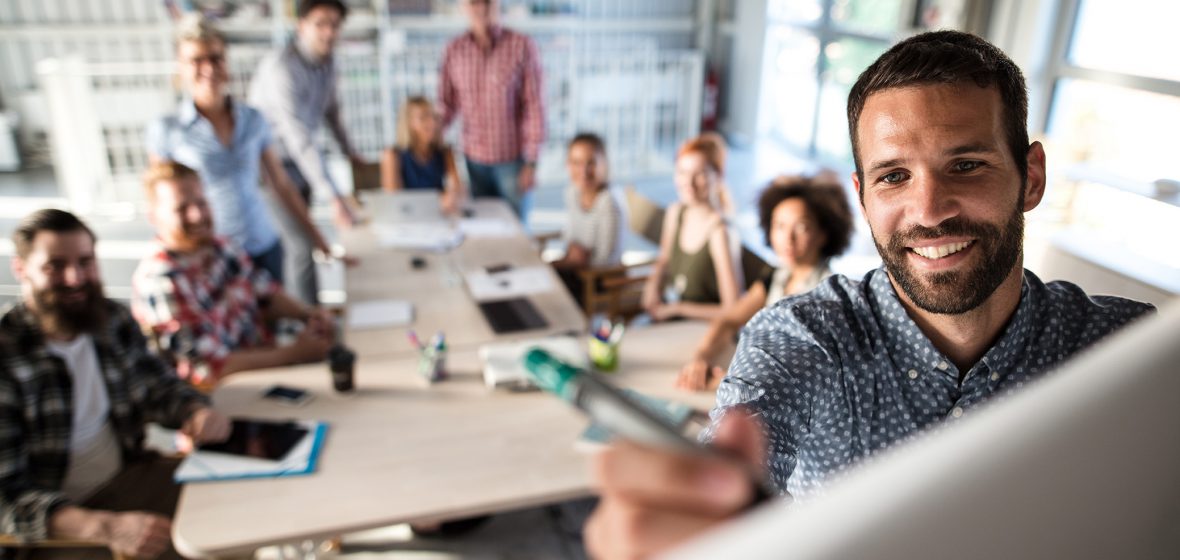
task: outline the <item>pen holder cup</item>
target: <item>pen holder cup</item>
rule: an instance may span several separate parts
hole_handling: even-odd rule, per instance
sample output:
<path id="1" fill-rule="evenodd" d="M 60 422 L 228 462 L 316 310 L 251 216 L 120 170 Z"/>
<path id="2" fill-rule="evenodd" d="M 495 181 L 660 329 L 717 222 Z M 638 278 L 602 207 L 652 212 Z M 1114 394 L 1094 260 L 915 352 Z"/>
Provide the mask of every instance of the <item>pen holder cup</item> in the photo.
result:
<path id="1" fill-rule="evenodd" d="M 592 364 L 598 371 L 605 372 L 613 372 L 617 370 L 619 359 L 619 350 L 618 343 L 613 343 L 601 340 L 595 337 L 588 338 L 588 345 L 587 349 L 589 358 Z"/>
<path id="2" fill-rule="evenodd" d="M 431 383 L 442 380 L 446 377 L 446 350 L 431 347 L 420 350 L 419 354 L 418 371 L 421 376 Z"/>

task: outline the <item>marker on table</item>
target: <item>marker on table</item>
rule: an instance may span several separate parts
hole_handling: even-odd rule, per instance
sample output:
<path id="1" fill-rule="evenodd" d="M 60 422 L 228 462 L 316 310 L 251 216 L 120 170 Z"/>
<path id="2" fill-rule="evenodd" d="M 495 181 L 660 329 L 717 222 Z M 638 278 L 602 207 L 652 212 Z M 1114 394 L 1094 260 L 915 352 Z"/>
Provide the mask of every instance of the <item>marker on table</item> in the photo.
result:
<path id="1" fill-rule="evenodd" d="M 424 348 L 421 342 L 414 331 L 411 329 L 407 331 L 407 337 L 409 341 L 415 348 L 420 350 Z"/>
<path id="2" fill-rule="evenodd" d="M 524 355 L 525 368 L 534 382 L 541 388 L 556 395 L 583 412 L 594 421 L 616 435 L 643 445 L 681 453 L 714 455 L 729 460 L 736 460 L 723 450 L 700 444 L 684 436 L 679 430 L 596 375 L 565 363 L 540 348 L 532 348 Z M 761 503 L 776 494 L 762 477 L 751 470 L 749 474 L 754 490 L 754 498 L 748 507 Z"/>

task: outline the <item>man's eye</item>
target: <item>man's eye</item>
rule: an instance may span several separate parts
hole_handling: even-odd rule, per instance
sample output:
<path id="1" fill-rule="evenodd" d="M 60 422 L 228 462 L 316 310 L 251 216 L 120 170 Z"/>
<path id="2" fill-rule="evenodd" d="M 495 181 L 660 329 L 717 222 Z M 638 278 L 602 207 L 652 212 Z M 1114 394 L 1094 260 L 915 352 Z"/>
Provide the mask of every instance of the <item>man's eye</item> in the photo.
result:
<path id="1" fill-rule="evenodd" d="M 900 172 L 892 172 L 885 175 L 881 176 L 880 180 L 885 183 L 894 184 L 904 180 L 904 173 Z"/>
<path id="2" fill-rule="evenodd" d="M 955 169 L 959 171 L 971 171 L 976 169 L 982 166 L 982 162 L 976 161 L 964 161 L 956 164 Z"/>

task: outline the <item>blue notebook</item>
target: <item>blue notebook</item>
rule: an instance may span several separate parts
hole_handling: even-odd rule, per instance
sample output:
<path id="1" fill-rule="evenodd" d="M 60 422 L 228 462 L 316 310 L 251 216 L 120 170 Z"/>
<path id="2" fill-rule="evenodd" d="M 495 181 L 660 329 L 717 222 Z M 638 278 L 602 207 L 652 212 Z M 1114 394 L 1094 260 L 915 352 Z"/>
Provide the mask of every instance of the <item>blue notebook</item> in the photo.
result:
<path id="1" fill-rule="evenodd" d="M 310 420 L 289 422 L 255 421 L 235 419 L 230 441 L 219 445 L 199 448 L 186 456 L 174 473 L 174 481 L 182 483 L 306 475 L 314 472 L 328 427 L 326 423 Z"/>

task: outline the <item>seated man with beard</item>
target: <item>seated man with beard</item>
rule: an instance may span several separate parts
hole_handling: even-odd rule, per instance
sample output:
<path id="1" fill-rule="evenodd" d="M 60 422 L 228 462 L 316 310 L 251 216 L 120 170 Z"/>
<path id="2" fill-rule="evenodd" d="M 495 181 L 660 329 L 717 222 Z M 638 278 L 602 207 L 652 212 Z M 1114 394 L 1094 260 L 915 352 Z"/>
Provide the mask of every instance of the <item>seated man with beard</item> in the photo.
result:
<path id="1" fill-rule="evenodd" d="M 263 268 L 256 267 L 244 251 L 213 233 L 212 215 L 197 172 L 177 162 L 164 161 L 151 165 L 144 178 L 149 210 L 149 220 L 156 228 L 158 248 L 142 260 L 133 277 L 132 311 L 141 324 L 155 336 L 161 352 L 176 363 L 178 375 L 196 385 L 208 385 L 231 373 L 324 359 L 334 340 L 333 321 L 326 311 L 305 305 L 289 296 Z M 293 344 L 279 347 L 274 344 L 269 326 L 279 319 L 303 321 L 304 327 Z"/>
<path id="2" fill-rule="evenodd" d="M 144 451 L 144 424 L 152 421 L 181 430 L 198 443 L 223 440 L 229 433 L 229 420 L 210 409 L 208 399 L 176 377 L 168 365 L 148 352 L 145 340 L 126 307 L 104 298 L 94 249 L 96 236 L 72 214 L 58 210 L 40 210 L 24 219 L 13 234 L 15 253 L 11 266 L 21 288 L 21 299 L 0 315 L 0 531 L 31 542 L 48 538 L 96 542 L 129 556 L 149 558 L 170 550 L 170 520 L 180 488 L 171 481 L 176 462 Z"/>
<path id="3" fill-rule="evenodd" d="M 638 558 L 657 553 L 739 512 L 754 496 L 748 469 L 762 473 L 783 493 L 805 501 L 822 492 L 825 484 L 869 456 L 943 422 L 969 415 L 978 407 L 1037 380 L 1065 360 L 1151 310 L 1151 306 L 1116 297 L 1090 296 L 1069 282 L 1044 282 L 1023 267 L 1023 214 L 1037 207 L 1045 191 L 1046 157 L 1042 145 L 1027 138 L 1027 90 L 1020 69 L 998 48 L 975 36 L 951 30 L 920 34 L 898 43 L 865 70 L 851 90 L 847 109 L 856 173 L 851 177 L 884 266 L 856 280 L 834 275 L 807 294 L 786 299 L 760 312 L 743 331 L 736 356 L 719 388 L 708 439 L 748 462 L 745 470 L 734 462 L 662 452 L 623 442 L 596 456 L 601 503 L 585 529 L 588 549 L 598 558 Z"/>

